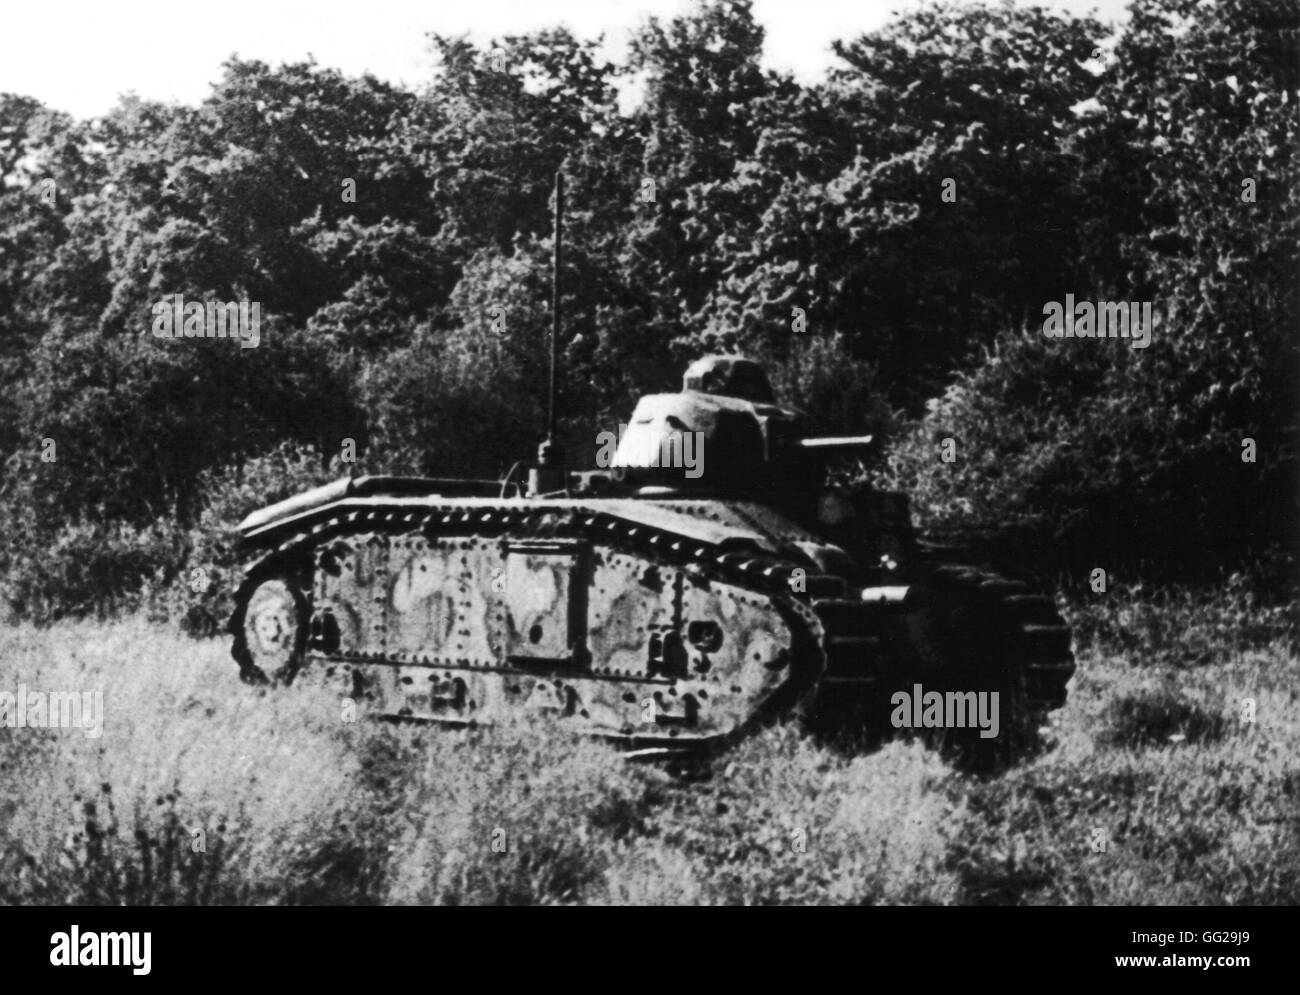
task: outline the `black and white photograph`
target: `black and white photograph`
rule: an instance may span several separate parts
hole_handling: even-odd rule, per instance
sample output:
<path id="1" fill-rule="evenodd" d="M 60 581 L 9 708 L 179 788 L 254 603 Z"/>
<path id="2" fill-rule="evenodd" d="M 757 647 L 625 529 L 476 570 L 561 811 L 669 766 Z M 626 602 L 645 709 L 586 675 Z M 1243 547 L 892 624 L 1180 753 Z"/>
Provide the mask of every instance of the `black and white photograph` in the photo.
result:
<path id="1" fill-rule="evenodd" d="M 168 3 L 51 1 L 6 9 L 0 29 L 0 906 L 127 910 L 139 906 L 1143 906 L 1148 912 L 1089 951 L 1114 976 L 1153 966 L 1250 977 L 1252 937 L 1233 909 L 1300 904 L 1300 614 L 1297 610 L 1300 210 L 1300 0 L 544 0 Z M 146 976 L 161 940 L 66 914 L 25 958 Z M 1217 907 L 1171 932 L 1152 907 Z"/>

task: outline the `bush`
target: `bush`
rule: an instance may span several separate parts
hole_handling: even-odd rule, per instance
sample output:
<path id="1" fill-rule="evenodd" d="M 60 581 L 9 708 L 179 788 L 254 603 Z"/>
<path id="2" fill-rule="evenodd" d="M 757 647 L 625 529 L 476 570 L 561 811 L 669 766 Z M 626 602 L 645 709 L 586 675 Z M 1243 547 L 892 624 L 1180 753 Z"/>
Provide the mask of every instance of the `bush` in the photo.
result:
<path id="1" fill-rule="evenodd" d="M 799 339 L 786 358 L 757 356 L 767 369 L 778 399 L 805 412 L 812 431 L 827 434 L 874 433 L 878 442 L 883 442 L 892 425 L 892 416 L 873 364 L 852 355 L 844 335 L 816 336 L 810 334 Z"/>
<path id="2" fill-rule="evenodd" d="M 1036 330 L 1003 334 L 978 368 L 962 374 L 894 444 L 878 477 L 879 483 L 912 493 L 920 526 L 948 537 L 960 537 L 1050 569 L 1131 568 L 1152 578 L 1214 576 L 1224 567 L 1272 565 L 1275 583 L 1286 576 L 1295 550 L 1293 487 L 1296 465 L 1279 447 L 1260 443 L 1257 464 L 1242 462 L 1242 438 L 1264 436 L 1231 400 L 1233 379 L 1246 376 L 1221 346 L 1217 358 L 1204 356 L 1199 378 L 1225 387 L 1196 390 L 1170 368 L 1193 343 L 1175 344 L 1172 331 L 1157 326 L 1150 347 L 1136 351 L 1121 340 L 1049 340 Z M 940 457 L 944 440 L 952 440 L 956 459 L 947 463 Z"/>
<path id="3" fill-rule="evenodd" d="M 218 630 L 233 609 L 233 594 L 239 583 L 239 562 L 236 552 L 237 526 L 250 512 L 346 475 L 348 469 L 337 458 L 329 459 L 308 448 L 284 442 L 270 452 L 247 461 L 242 466 L 204 472 L 198 487 L 200 506 L 198 523 L 188 534 L 188 552 L 185 573 L 168 592 L 161 612 L 172 619 L 181 619 L 186 628 L 196 634 L 205 634 Z"/>
<path id="4" fill-rule="evenodd" d="M 31 507 L 9 506 L 1 522 L 14 541 L 0 556 L 4 596 L 10 615 L 39 622 L 88 615 L 103 617 L 147 608 L 155 619 L 181 620 L 194 634 L 210 634 L 231 613 L 231 596 L 238 582 L 238 562 L 235 552 L 236 526 L 249 512 L 347 474 L 338 457 L 327 459 L 307 448 L 284 442 L 269 453 L 246 461 L 242 466 L 204 472 L 198 486 L 200 507 L 197 525 L 187 530 L 164 518 L 144 528 L 120 522 L 79 522 L 53 527 L 43 526 Z"/>
<path id="5" fill-rule="evenodd" d="M 4 558 L 4 597 L 12 614 L 44 623 L 65 617 L 94 614 L 100 617 L 137 609 L 149 602 L 151 592 L 163 590 L 178 577 L 185 560 L 184 536 L 170 523 L 164 521 L 142 528 L 120 523 L 72 523 L 51 531 L 29 529 L 12 533 L 13 543 Z"/>

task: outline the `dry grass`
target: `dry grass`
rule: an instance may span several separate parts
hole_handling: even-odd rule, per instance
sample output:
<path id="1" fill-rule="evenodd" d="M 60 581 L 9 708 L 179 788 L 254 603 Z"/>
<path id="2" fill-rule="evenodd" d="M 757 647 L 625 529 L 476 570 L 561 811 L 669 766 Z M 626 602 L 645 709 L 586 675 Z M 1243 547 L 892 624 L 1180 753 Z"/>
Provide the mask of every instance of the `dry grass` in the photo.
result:
<path id="1" fill-rule="evenodd" d="M 982 779 L 957 773 L 917 743 L 895 743 L 872 755 L 846 758 L 785 729 L 771 729 L 725 757 L 705 782 L 680 782 L 653 768 L 628 766 L 603 747 L 523 729 L 457 735 L 343 721 L 337 699 L 309 686 L 262 694 L 237 682 L 224 640 L 195 641 L 137 620 L 0 630 L 0 689 L 104 690 L 105 725 L 99 740 L 75 730 L 0 729 L 0 903 L 1071 903 L 1295 903 L 1300 897 L 1300 667 L 1293 617 L 1247 603 L 1231 589 L 1210 600 L 1178 596 L 1153 604 L 1114 594 L 1072 612 L 1083 641 L 1071 701 L 1053 720 L 1046 752 L 999 776 Z M 1256 721 L 1241 720 L 1244 697 L 1255 699 Z"/>

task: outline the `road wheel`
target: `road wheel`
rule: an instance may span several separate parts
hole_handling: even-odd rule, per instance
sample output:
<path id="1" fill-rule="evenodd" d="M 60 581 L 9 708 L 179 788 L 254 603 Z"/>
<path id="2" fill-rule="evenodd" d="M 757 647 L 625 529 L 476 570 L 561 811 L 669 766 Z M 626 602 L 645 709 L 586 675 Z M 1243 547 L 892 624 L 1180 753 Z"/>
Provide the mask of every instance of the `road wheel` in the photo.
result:
<path id="1" fill-rule="evenodd" d="M 289 684 L 301 667 L 304 658 L 309 611 L 306 597 L 292 581 L 283 577 L 270 577 L 254 586 L 237 610 L 234 629 L 235 639 L 232 655 L 239 664 L 242 678 L 252 683 Z"/>

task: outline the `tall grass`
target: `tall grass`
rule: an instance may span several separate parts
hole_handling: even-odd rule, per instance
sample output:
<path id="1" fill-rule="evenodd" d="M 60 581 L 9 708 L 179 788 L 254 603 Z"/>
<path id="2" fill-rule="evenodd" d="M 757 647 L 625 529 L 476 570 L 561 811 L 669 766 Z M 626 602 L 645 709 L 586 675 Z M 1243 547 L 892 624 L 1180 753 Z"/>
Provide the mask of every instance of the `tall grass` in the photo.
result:
<path id="1" fill-rule="evenodd" d="M 1045 752 L 993 778 L 959 774 L 918 743 L 896 742 L 866 757 L 833 753 L 787 727 L 767 730 L 720 759 L 705 780 L 679 780 L 654 767 L 628 765 L 605 747 L 526 727 L 459 734 L 346 721 L 336 696 L 309 684 L 267 693 L 239 684 L 224 639 L 192 640 L 139 620 L 0 630 L 0 689 L 104 691 L 104 734 L 0 727 L 0 899 L 4 903 L 206 904 L 255 903 L 591 903 L 1293 903 L 1300 900 L 1300 708 L 1291 692 L 1300 676 L 1292 615 L 1249 606 L 1230 590 L 1213 597 L 1160 596 L 1157 611 L 1128 595 L 1096 595 L 1070 612 L 1080 634 L 1080 666 L 1067 707 L 1053 717 Z"/>

